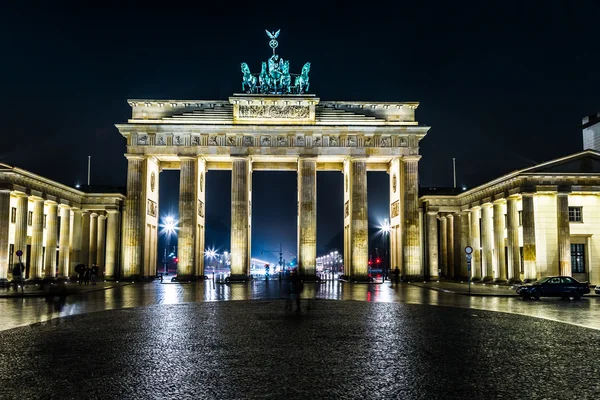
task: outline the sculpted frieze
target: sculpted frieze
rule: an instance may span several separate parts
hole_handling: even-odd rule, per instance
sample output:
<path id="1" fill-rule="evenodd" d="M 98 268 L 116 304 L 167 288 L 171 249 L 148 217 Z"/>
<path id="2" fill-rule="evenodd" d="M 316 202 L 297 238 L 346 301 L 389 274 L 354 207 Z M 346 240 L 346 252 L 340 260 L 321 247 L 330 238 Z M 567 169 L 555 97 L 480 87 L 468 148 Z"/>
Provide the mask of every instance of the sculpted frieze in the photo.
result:
<path id="1" fill-rule="evenodd" d="M 209 145 L 214 146 L 218 145 L 217 140 L 217 136 L 210 136 L 209 139 Z"/>
<path id="2" fill-rule="evenodd" d="M 163 135 L 161 135 L 156 137 L 156 145 L 166 145 L 166 137 Z"/>
<path id="3" fill-rule="evenodd" d="M 138 145 L 145 145 L 149 144 L 149 139 L 148 135 L 138 135 Z"/>
<path id="4" fill-rule="evenodd" d="M 283 106 L 275 105 L 239 105 L 239 118 L 255 118 L 278 119 L 306 119 L 310 117 L 309 106 L 291 106 L 287 105 Z"/>
<path id="5" fill-rule="evenodd" d="M 287 146 L 287 137 L 283 136 L 278 136 L 277 141 L 277 145 L 283 147 Z"/>
<path id="6" fill-rule="evenodd" d="M 316 136 L 318 137 L 314 137 L 313 141 L 313 145 L 314 147 L 318 147 L 322 145 L 322 140 L 320 136 Z"/>
<path id="7" fill-rule="evenodd" d="M 380 144 L 381 147 L 389 147 L 391 142 L 391 138 L 386 136 L 385 137 L 381 137 Z"/>
<path id="8" fill-rule="evenodd" d="M 200 144 L 200 137 L 198 136 L 192 136 L 191 141 L 191 145 L 194 146 L 199 146 Z"/>
<path id="9" fill-rule="evenodd" d="M 268 147 L 271 145 L 271 137 L 269 136 L 263 136 L 261 139 L 261 146 Z"/>

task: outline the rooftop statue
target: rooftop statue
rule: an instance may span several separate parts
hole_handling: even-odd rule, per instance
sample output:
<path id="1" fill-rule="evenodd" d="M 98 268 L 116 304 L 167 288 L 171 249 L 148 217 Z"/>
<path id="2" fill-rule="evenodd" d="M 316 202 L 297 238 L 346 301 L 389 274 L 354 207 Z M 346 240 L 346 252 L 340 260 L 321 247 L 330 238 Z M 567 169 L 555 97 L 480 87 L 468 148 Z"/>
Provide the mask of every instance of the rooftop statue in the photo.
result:
<path id="1" fill-rule="evenodd" d="M 270 39 L 269 46 L 273 49 L 273 54 L 267 61 L 262 63 L 262 68 L 260 74 L 253 74 L 246 63 L 241 63 L 241 68 L 243 76 L 242 86 L 242 90 L 248 93 L 273 94 L 301 94 L 307 92 L 309 87 L 309 79 L 308 74 L 310 70 L 310 62 L 307 62 L 302 69 L 302 74 L 291 74 L 290 69 L 289 60 L 285 60 L 279 57 L 274 51 L 278 46 L 277 38 L 280 34 L 280 30 L 273 32 L 266 31 L 267 35 Z M 292 87 L 292 76 L 296 78 Z"/>

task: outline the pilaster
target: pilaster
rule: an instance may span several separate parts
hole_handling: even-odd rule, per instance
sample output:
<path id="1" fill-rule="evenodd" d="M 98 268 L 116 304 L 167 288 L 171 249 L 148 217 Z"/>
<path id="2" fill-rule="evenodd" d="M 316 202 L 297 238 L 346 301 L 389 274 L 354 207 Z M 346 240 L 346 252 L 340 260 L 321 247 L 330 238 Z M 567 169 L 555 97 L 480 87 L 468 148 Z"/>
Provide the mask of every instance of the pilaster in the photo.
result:
<path id="1" fill-rule="evenodd" d="M 28 196 L 24 194 L 16 193 L 16 205 L 17 211 L 16 215 L 14 243 L 15 254 L 13 256 L 13 267 L 19 267 L 19 257 L 15 256 L 17 251 L 21 250 L 23 254 L 21 260 L 24 267 L 27 263 L 27 225 L 29 201 Z"/>
<path id="2" fill-rule="evenodd" d="M 59 249 L 58 272 L 59 277 L 69 277 L 69 256 L 70 222 L 70 207 L 66 205 L 59 205 L 60 215 L 60 228 Z"/>
<path id="3" fill-rule="evenodd" d="M 556 195 L 557 203 L 557 221 L 558 243 L 559 270 L 559 274 L 563 276 L 572 276 L 570 241 L 570 229 L 568 211 L 568 193 L 560 192 Z"/>
<path id="4" fill-rule="evenodd" d="M 517 208 L 518 200 L 517 196 L 510 196 L 507 201 L 507 234 L 508 256 L 508 279 L 509 283 L 520 283 L 521 281 L 520 273 L 521 267 L 521 261 L 519 241 L 519 233 L 518 229 L 519 223 L 518 212 Z"/>
<path id="5" fill-rule="evenodd" d="M 107 210 L 107 223 L 106 246 L 106 254 L 105 277 L 113 279 L 118 278 L 117 263 L 118 257 L 117 259 L 119 244 L 119 223 L 121 219 L 121 212 L 114 210 Z"/>
<path id="6" fill-rule="evenodd" d="M 507 274 L 505 250 L 505 244 L 504 231 L 505 227 L 504 204 L 504 200 L 498 200 L 493 202 L 493 215 L 494 237 L 494 254 L 496 270 L 495 272 L 494 279 L 497 282 L 507 282 Z"/>
<path id="7" fill-rule="evenodd" d="M 483 203 L 481 211 L 482 221 L 481 225 L 482 255 L 482 275 L 481 280 L 485 282 L 494 280 L 494 271 L 493 264 L 494 266 L 493 255 L 494 240 L 493 231 L 493 205 L 490 203 Z"/>
<path id="8" fill-rule="evenodd" d="M 10 211 L 10 191 L 6 190 L 0 190 L 0 280 L 8 279 L 9 246 Z"/>
<path id="9" fill-rule="evenodd" d="M 86 264 L 89 268 L 91 265 L 89 264 L 90 258 L 89 259 L 90 250 L 90 227 L 91 219 L 90 212 L 84 210 L 82 211 L 81 226 L 81 263 Z"/>
<path id="10" fill-rule="evenodd" d="M 441 263 L 441 272 L 442 276 L 447 276 L 448 260 L 448 220 L 445 215 L 440 218 L 440 231 Z"/>
<path id="11" fill-rule="evenodd" d="M 57 256 L 56 247 L 57 249 L 58 231 L 58 205 L 54 202 L 47 202 L 46 227 L 45 259 L 44 262 L 44 278 L 51 278 L 56 277 Z"/>
<path id="12" fill-rule="evenodd" d="M 83 259 L 81 251 L 82 241 L 82 229 L 83 219 L 82 215 L 83 213 L 81 209 L 72 209 L 71 227 L 72 226 L 70 237 L 70 243 L 69 264 L 70 262 L 69 274 L 72 278 L 76 277 L 75 267 L 79 264 L 81 264 Z"/>
<path id="13" fill-rule="evenodd" d="M 201 157 L 197 159 L 197 171 L 196 175 L 197 179 L 196 196 L 197 194 L 196 211 L 196 217 L 197 223 L 195 236 L 196 250 L 196 275 L 202 277 L 205 275 L 205 267 L 204 260 L 205 256 L 204 252 L 205 248 L 205 204 L 206 188 L 205 181 L 207 172 L 205 159 Z"/>
<path id="14" fill-rule="evenodd" d="M 527 282 L 531 282 L 537 280 L 536 248 L 535 227 L 534 202 L 533 193 L 522 193 L 522 214 L 523 236 L 523 256 L 525 280 Z"/>
<path id="15" fill-rule="evenodd" d="M 428 271 L 429 279 L 437 279 L 439 276 L 438 268 L 439 264 L 438 257 L 438 221 L 437 223 L 438 211 L 429 211 L 427 214 L 427 220 L 428 262 Z"/>
<path id="16" fill-rule="evenodd" d="M 472 259 L 471 264 L 471 279 L 476 280 L 480 279 L 483 275 L 482 271 L 481 252 L 480 227 L 480 207 L 473 207 L 470 211 L 470 245 L 473 249 Z"/>
<path id="17" fill-rule="evenodd" d="M 315 277 L 316 273 L 316 244 L 317 212 L 317 197 L 316 174 L 316 159 L 300 158 L 298 162 L 298 260 L 299 274 L 302 276 Z"/>
<path id="18" fill-rule="evenodd" d="M 90 267 L 95 264 L 96 264 L 97 260 L 98 223 L 98 213 L 90 213 L 90 221 L 89 250 L 89 254 L 88 258 L 87 263 Z"/>
<path id="19" fill-rule="evenodd" d="M 460 222 L 461 235 L 460 236 L 460 249 L 459 253 L 460 265 L 460 273 L 459 277 L 462 279 L 468 279 L 469 275 L 466 257 L 465 248 L 470 245 L 469 241 L 470 237 L 469 232 L 470 225 L 469 218 L 469 211 L 464 211 L 459 214 L 461 215 Z"/>
<path id="20" fill-rule="evenodd" d="M 30 275 L 29 274 L 30 279 L 38 279 L 43 277 L 43 230 L 44 208 L 44 200 L 37 197 L 33 197 L 32 233 L 31 246 Z"/>
<path id="21" fill-rule="evenodd" d="M 96 260 L 95 262 L 99 269 L 99 277 L 104 277 L 105 267 L 106 232 L 106 223 L 107 217 L 104 215 L 99 215 L 97 219 L 97 246 Z"/>
<path id="22" fill-rule="evenodd" d="M 446 216 L 447 220 L 447 241 L 448 261 L 446 274 L 446 278 L 454 278 L 455 252 L 454 236 L 455 228 L 455 215 L 450 214 Z"/>

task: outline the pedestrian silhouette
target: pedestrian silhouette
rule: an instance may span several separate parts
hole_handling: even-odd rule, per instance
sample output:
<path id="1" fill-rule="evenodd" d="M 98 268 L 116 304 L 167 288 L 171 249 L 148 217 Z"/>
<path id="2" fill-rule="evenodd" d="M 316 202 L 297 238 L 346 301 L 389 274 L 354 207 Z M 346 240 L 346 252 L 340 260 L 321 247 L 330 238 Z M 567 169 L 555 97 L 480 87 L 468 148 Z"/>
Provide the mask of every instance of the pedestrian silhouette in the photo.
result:
<path id="1" fill-rule="evenodd" d="M 400 272 L 399 268 L 396 266 L 393 272 L 394 277 L 394 281 L 397 286 L 399 284 Z"/>

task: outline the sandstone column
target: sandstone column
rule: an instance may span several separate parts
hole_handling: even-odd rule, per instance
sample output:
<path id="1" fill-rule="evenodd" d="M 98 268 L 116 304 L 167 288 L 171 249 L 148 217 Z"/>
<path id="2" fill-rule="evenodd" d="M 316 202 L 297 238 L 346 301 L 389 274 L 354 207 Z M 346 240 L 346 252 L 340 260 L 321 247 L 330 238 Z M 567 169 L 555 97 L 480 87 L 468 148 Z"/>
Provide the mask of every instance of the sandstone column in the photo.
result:
<path id="1" fill-rule="evenodd" d="M 117 265 L 117 260 L 119 241 L 119 221 L 121 217 L 120 212 L 113 210 L 107 210 L 107 222 L 106 245 L 105 277 L 113 279 L 118 278 L 116 269 Z"/>
<path id="2" fill-rule="evenodd" d="M 474 280 L 480 279 L 483 275 L 481 265 L 481 251 L 480 228 L 480 207 L 473 207 L 470 211 L 470 245 L 473 249 L 471 264 L 471 279 Z"/>
<path id="3" fill-rule="evenodd" d="M 299 275 L 313 277 L 316 275 L 316 236 L 317 222 L 316 224 L 317 212 L 316 163 L 315 159 L 300 158 L 298 162 L 298 256 Z"/>
<path id="4" fill-rule="evenodd" d="M 454 257 L 453 274 L 452 278 L 461 278 L 461 269 L 463 256 L 464 252 L 461 248 L 462 224 L 461 220 L 465 217 L 460 212 L 455 214 L 454 213 L 453 224 L 453 239 Z"/>
<path id="5" fill-rule="evenodd" d="M 572 276 L 570 240 L 570 229 L 568 211 L 568 193 L 560 192 L 557 195 L 557 219 L 558 247 L 559 269 L 559 274 L 563 276 Z"/>
<path id="6" fill-rule="evenodd" d="M 249 161 L 247 157 L 232 158 L 232 170 L 231 223 L 231 268 L 230 279 L 234 280 L 247 279 L 250 260 L 248 256 L 249 250 L 248 230 L 249 222 Z"/>
<path id="7" fill-rule="evenodd" d="M 106 223 L 107 217 L 104 215 L 99 215 L 97 219 L 97 246 L 96 260 L 95 262 L 99 269 L 99 277 L 104 277 L 105 267 L 105 252 L 106 244 L 105 240 L 106 236 Z"/>
<path id="8" fill-rule="evenodd" d="M 42 278 L 43 274 L 43 230 L 44 208 L 44 200 L 36 197 L 33 200 L 32 231 L 31 248 L 30 273 L 29 277 L 32 279 Z"/>
<path id="9" fill-rule="evenodd" d="M 60 228 L 59 249 L 58 272 L 59 277 L 69 277 L 69 250 L 70 228 L 70 210 L 69 206 L 60 204 L 59 208 L 60 212 Z"/>
<path id="10" fill-rule="evenodd" d="M 98 228 L 98 213 L 90 213 L 90 225 L 89 248 L 89 252 L 88 265 L 91 266 L 96 263 L 97 255 L 97 250 Z"/>
<path id="11" fill-rule="evenodd" d="M 461 225 L 460 248 L 460 275 L 461 279 L 468 279 L 469 275 L 466 257 L 465 248 L 470 245 L 469 242 L 470 237 L 469 234 L 470 223 L 469 220 L 469 212 L 465 210 L 461 212 L 461 219 L 460 217 Z"/>
<path id="12" fill-rule="evenodd" d="M 448 263 L 447 267 L 446 278 L 450 278 L 450 279 L 454 277 L 454 261 L 455 263 L 454 254 L 455 254 L 454 247 L 454 222 L 455 218 L 453 214 L 449 214 L 446 216 L 447 220 L 447 239 Z"/>
<path id="13" fill-rule="evenodd" d="M 72 228 L 70 236 L 70 247 L 69 260 L 70 266 L 69 271 L 69 275 L 73 278 L 77 277 L 77 273 L 75 271 L 75 267 L 79 264 L 83 263 L 82 252 L 81 254 L 82 240 L 82 222 L 83 224 L 82 209 L 73 209 L 72 212 L 72 219 L 71 217 Z"/>
<path id="14" fill-rule="evenodd" d="M 142 206 L 143 186 L 143 156 L 135 155 L 127 155 L 128 163 L 127 190 L 123 245 L 124 257 L 123 274 L 123 278 L 138 277 L 142 274 L 142 218 L 144 210 Z"/>
<path id="15" fill-rule="evenodd" d="M 206 160 L 201 157 L 197 159 L 197 186 L 196 188 L 197 202 L 196 221 L 197 219 L 195 238 L 196 254 L 195 258 L 196 264 L 196 276 L 203 277 L 205 274 L 204 266 L 205 258 L 205 176 L 207 171 L 206 168 Z"/>
<path id="16" fill-rule="evenodd" d="M 89 257 L 90 251 L 90 225 L 91 223 L 90 212 L 83 210 L 82 215 L 81 250 L 81 263 L 85 264 L 89 267 L 92 267 L 89 263 L 90 259 Z"/>
<path id="17" fill-rule="evenodd" d="M 28 196 L 24 194 L 17 194 L 17 199 L 16 206 L 17 209 L 15 226 L 14 247 L 15 254 L 13 254 L 13 267 L 18 267 L 19 263 L 19 258 L 16 254 L 17 250 L 21 250 L 23 254 L 21 260 L 24 268 L 26 266 L 27 260 L 27 225 L 29 201 Z"/>
<path id="18" fill-rule="evenodd" d="M 353 279 L 360 280 L 368 280 L 368 219 L 367 186 L 366 161 L 362 160 L 352 160 L 350 165 L 352 175 L 351 190 L 352 201 L 351 204 L 351 252 L 352 261 L 351 274 Z"/>
<path id="19" fill-rule="evenodd" d="M 58 217 L 57 213 L 58 209 L 58 205 L 54 202 L 47 202 L 46 229 L 45 257 L 44 264 L 44 278 L 51 278 L 56 277 L 57 256 L 56 252 L 58 237 Z"/>
<path id="20" fill-rule="evenodd" d="M 537 280 L 536 249 L 535 230 L 533 193 L 522 193 L 522 214 L 523 236 L 523 255 L 525 282 L 531 282 Z"/>
<path id="21" fill-rule="evenodd" d="M 519 240 L 519 233 L 518 229 L 519 223 L 517 204 L 518 200 L 516 196 L 510 196 L 507 201 L 507 233 L 508 255 L 508 277 L 509 283 L 517 283 L 521 282 L 520 276 L 521 262 Z"/>
<path id="22" fill-rule="evenodd" d="M 0 279 L 8 279 L 9 247 L 9 239 L 10 217 L 11 212 L 10 199 L 10 191 L 6 190 L 2 190 L 0 193 Z"/>
<path id="23" fill-rule="evenodd" d="M 482 206 L 481 216 L 482 215 L 481 235 L 482 241 L 482 275 L 481 280 L 485 282 L 493 280 L 494 276 L 493 271 L 493 249 L 494 243 L 493 238 L 493 232 L 492 203 L 484 203 Z"/>
<path id="24" fill-rule="evenodd" d="M 504 200 L 498 200 L 493 202 L 493 209 L 494 245 L 494 256 L 496 264 L 496 269 L 494 277 L 496 282 L 507 282 L 507 274 L 505 250 L 505 246 L 504 231 L 505 227 L 504 204 Z"/>
<path id="25" fill-rule="evenodd" d="M 196 195 L 196 165 L 197 159 L 194 157 L 180 157 L 181 162 L 180 179 L 179 214 L 178 251 L 179 262 L 177 266 L 177 276 L 178 280 L 187 280 L 192 279 L 195 275 L 194 267 L 195 241 L 194 235 L 195 227 Z"/>
<path id="26" fill-rule="evenodd" d="M 441 262 L 442 276 L 447 276 L 448 260 L 448 248 L 447 244 L 448 240 L 448 235 L 447 218 L 444 216 L 440 218 L 440 236 L 441 258 Z"/>
<path id="27" fill-rule="evenodd" d="M 428 211 L 427 216 L 427 230 L 428 252 L 428 260 L 429 268 L 428 274 L 430 279 L 439 279 L 438 265 L 439 267 L 438 256 L 438 228 L 437 219 L 438 211 Z"/>
<path id="28" fill-rule="evenodd" d="M 421 156 L 404 156 L 402 165 L 404 193 L 403 210 L 404 220 L 403 249 L 404 255 L 403 259 L 404 263 L 404 274 L 407 278 L 420 279 L 424 278 L 424 272 L 421 263 L 420 232 L 418 194 L 418 162 Z"/>

